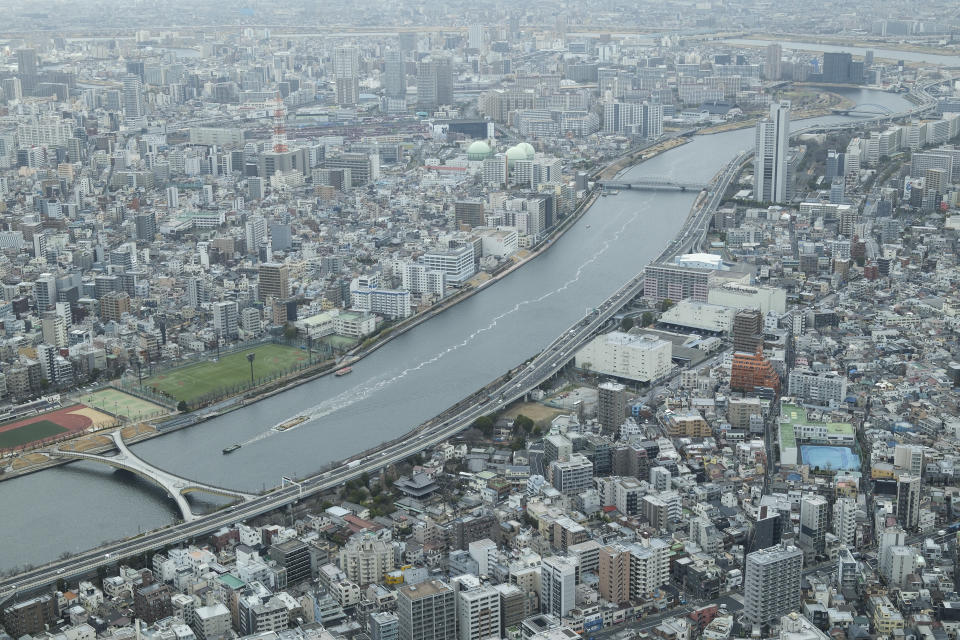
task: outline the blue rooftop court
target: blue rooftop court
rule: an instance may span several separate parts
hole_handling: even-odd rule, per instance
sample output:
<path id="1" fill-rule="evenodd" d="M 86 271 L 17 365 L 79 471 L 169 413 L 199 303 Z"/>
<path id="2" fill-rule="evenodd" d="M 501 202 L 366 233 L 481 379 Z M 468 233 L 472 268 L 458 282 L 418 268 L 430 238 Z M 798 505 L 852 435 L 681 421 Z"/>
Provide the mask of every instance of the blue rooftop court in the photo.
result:
<path id="1" fill-rule="evenodd" d="M 817 467 L 821 469 L 848 471 L 860 471 L 860 460 L 858 455 L 854 454 L 852 450 L 846 447 L 836 446 L 810 445 L 800 445 L 802 463 L 808 465 L 812 468 Z"/>

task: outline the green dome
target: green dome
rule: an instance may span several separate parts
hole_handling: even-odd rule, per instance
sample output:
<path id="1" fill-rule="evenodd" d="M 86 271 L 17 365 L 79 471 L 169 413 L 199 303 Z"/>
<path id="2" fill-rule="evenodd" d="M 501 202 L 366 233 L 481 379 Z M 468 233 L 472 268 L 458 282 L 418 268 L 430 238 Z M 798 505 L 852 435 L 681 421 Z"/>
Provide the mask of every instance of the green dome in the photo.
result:
<path id="1" fill-rule="evenodd" d="M 477 140 L 468 147 L 467 152 L 468 160 L 475 161 L 481 161 L 487 158 L 491 154 L 491 150 L 485 141 Z"/>
<path id="2" fill-rule="evenodd" d="M 525 155 L 525 159 L 530 160 L 534 159 L 535 154 L 535 150 L 533 146 L 526 142 L 522 142 L 515 146 L 523 151 Z"/>
<path id="3" fill-rule="evenodd" d="M 506 156 L 508 164 L 508 167 L 512 167 L 517 160 L 526 160 L 527 158 L 525 151 L 518 145 L 517 146 L 511 147 L 506 151 Z"/>

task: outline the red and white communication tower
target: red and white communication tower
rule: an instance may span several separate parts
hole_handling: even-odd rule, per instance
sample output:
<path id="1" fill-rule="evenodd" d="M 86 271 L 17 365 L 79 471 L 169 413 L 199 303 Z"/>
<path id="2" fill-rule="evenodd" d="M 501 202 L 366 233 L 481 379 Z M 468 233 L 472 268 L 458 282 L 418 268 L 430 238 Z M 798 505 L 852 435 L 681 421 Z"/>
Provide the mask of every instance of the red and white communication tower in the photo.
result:
<path id="1" fill-rule="evenodd" d="M 274 102 L 273 118 L 274 126 L 272 139 L 273 143 L 273 151 L 276 153 L 282 153 L 288 151 L 285 128 L 285 123 L 287 112 L 286 107 L 279 93 L 277 93 Z"/>

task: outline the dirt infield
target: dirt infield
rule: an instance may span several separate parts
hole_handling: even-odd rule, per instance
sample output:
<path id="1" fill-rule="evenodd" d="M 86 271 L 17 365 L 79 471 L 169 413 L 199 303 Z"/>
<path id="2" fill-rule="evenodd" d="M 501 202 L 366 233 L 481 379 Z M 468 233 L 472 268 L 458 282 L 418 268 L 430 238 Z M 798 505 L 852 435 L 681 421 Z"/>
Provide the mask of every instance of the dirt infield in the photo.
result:
<path id="1" fill-rule="evenodd" d="M 0 450 L 28 445 L 49 438 L 59 438 L 83 431 L 92 426 L 101 427 L 113 422 L 113 418 L 81 404 L 76 404 L 54 411 L 40 414 L 0 425 Z"/>

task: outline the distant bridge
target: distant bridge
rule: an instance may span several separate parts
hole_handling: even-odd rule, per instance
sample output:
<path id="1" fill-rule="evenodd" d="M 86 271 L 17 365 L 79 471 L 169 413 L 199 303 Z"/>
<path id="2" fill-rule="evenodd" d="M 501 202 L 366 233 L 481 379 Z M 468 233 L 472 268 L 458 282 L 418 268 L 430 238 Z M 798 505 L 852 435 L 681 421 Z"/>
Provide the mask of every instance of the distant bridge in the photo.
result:
<path id="1" fill-rule="evenodd" d="M 870 103 L 856 105 L 848 109 L 832 109 L 831 112 L 836 115 L 863 116 L 878 116 L 893 115 L 894 112 L 889 108 L 882 105 Z"/>
<path id="2" fill-rule="evenodd" d="M 62 450 L 58 448 L 46 453 L 52 457 L 69 458 L 97 462 L 133 473 L 161 487 L 173 498 L 181 512 L 184 522 L 189 522 L 201 516 L 194 515 L 185 495 L 192 492 L 200 492 L 241 501 L 248 501 L 258 496 L 187 479 L 160 469 L 141 459 L 131 452 L 123 441 L 119 428 L 109 434 L 118 452 L 116 455 L 110 456 Z"/>
<path id="3" fill-rule="evenodd" d="M 623 181 L 602 181 L 600 184 L 604 190 L 664 190 L 697 191 L 704 189 L 707 185 L 703 183 L 688 182 L 680 181 L 671 178 L 654 176 L 648 176 L 635 179 L 629 182 Z"/>

